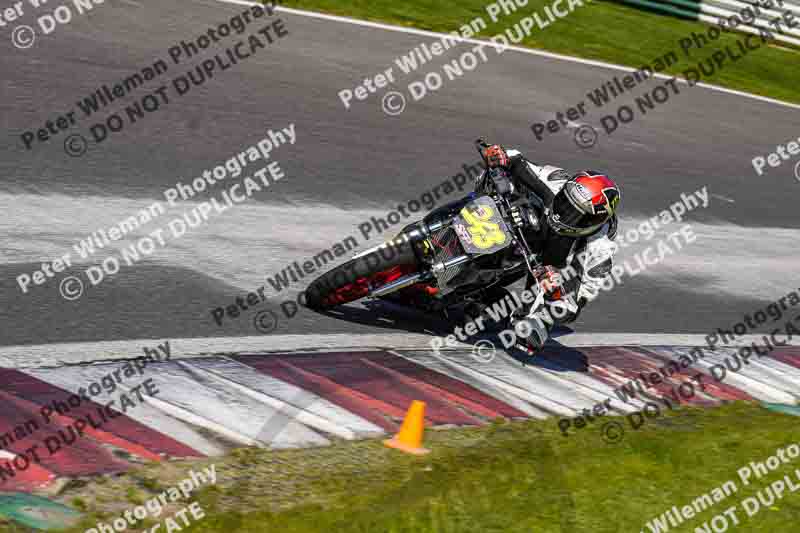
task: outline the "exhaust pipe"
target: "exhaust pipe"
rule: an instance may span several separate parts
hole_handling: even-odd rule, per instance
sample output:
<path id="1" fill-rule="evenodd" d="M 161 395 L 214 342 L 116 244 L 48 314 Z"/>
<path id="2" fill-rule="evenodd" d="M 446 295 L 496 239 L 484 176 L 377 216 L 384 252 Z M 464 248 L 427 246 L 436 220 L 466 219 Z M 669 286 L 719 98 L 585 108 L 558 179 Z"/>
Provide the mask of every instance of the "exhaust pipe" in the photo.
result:
<path id="1" fill-rule="evenodd" d="M 390 283 L 376 289 L 370 292 L 369 296 L 376 297 L 380 297 L 417 283 L 422 279 L 423 275 L 419 273 L 402 277 Z"/>
<path id="2" fill-rule="evenodd" d="M 415 284 L 423 280 L 429 273 L 417 273 L 402 277 L 390 283 L 371 291 L 369 296 L 376 297 L 380 297 Z M 437 274 L 445 270 L 470 261 L 471 257 L 467 255 L 463 255 L 452 258 L 447 261 L 437 263 L 432 266 L 432 272 Z"/>

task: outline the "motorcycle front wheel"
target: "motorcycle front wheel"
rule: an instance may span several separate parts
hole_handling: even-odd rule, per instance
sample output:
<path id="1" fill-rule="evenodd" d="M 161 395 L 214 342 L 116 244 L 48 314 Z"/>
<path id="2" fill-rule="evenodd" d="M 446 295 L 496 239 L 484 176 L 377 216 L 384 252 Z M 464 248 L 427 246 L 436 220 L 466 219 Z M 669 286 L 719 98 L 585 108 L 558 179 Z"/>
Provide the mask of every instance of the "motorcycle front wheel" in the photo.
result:
<path id="1" fill-rule="evenodd" d="M 366 297 L 373 290 L 392 282 L 404 276 L 416 273 L 419 269 L 416 255 L 411 241 L 401 236 L 368 251 L 334 268 L 313 281 L 306 290 L 306 306 L 312 309 L 325 310 Z"/>

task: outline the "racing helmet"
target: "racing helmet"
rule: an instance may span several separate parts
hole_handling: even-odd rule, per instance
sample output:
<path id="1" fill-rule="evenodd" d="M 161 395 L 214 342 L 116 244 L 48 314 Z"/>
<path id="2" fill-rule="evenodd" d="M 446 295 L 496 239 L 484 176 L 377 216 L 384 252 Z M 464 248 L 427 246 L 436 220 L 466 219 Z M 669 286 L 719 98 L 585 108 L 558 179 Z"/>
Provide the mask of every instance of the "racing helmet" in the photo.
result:
<path id="1" fill-rule="evenodd" d="M 576 237 L 588 236 L 597 231 L 615 215 L 621 198 L 620 192 L 614 181 L 607 176 L 593 171 L 581 171 L 571 177 L 554 197 L 547 216 L 547 221 L 549 225 L 558 235 Z"/>

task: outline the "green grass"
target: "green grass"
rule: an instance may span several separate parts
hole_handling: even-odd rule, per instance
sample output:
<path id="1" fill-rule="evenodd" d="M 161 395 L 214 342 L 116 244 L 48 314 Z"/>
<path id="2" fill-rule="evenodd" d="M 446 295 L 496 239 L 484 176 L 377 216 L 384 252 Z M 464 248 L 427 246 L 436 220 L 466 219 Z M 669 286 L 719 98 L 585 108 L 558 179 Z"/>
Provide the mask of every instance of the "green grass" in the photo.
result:
<path id="1" fill-rule="evenodd" d="M 379 440 L 340 442 L 325 448 L 273 452 L 250 448 L 236 451 L 229 456 L 190 463 L 152 465 L 102 485 L 102 491 L 113 485 L 124 495 L 126 481 L 169 471 L 170 480 L 161 479 L 161 486 L 171 486 L 190 469 L 216 463 L 219 484 L 200 493 L 199 500 L 209 517 L 185 530 L 199 532 L 280 532 L 295 533 L 332 532 L 374 533 L 493 532 L 573 532 L 597 533 L 647 530 L 645 523 L 674 505 L 680 507 L 732 479 L 740 490 L 673 531 L 690 533 L 717 514 L 800 467 L 800 458 L 745 487 L 738 479 L 736 470 L 752 461 L 763 461 L 778 449 L 800 440 L 797 417 L 768 411 L 754 404 L 739 403 L 712 410 L 683 409 L 651 421 L 636 432 L 627 426 L 623 441 L 608 445 L 601 437 L 600 426 L 611 419 L 605 418 L 571 436 L 561 436 L 556 420 L 498 423 L 489 426 L 426 432 L 426 444 L 433 452 L 423 457 L 409 456 L 383 446 Z M 786 525 L 800 522 L 800 492 L 796 492 L 748 519 L 740 509 L 742 524 L 735 530 L 750 532 L 790 531 Z M 92 527 L 98 516 L 115 517 L 131 505 L 124 503 L 113 511 L 96 502 L 89 504 L 91 516 L 76 532 Z M 66 503 L 78 496 L 91 503 L 95 482 L 59 497 Z"/>
<path id="2" fill-rule="evenodd" d="M 689 57 L 680 50 L 679 39 L 691 37 L 692 32 L 704 33 L 710 26 L 701 23 L 658 14 L 615 3 L 594 1 L 586 3 L 566 17 L 541 30 L 535 27 L 531 35 L 523 41 L 523 45 L 548 51 L 636 67 L 649 64 L 673 50 L 680 60 L 665 72 L 680 75 L 684 70 L 711 56 L 714 51 L 736 46 L 735 41 L 744 38 L 744 34 L 732 33 L 724 35 L 700 49 L 694 49 Z M 480 36 L 492 37 L 535 11 L 543 14 L 543 6 L 552 4 L 549 0 L 531 0 L 526 7 L 500 18 L 494 25 L 484 8 L 488 0 L 345 0 L 285 0 L 281 5 L 442 32 L 455 31 L 477 17 L 482 17 L 489 27 Z M 762 46 L 736 62 L 726 63 L 713 75 L 701 81 L 800 104 L 800 92 L 795 88 L 800 76 L 800 55 L 797 50 L 778 45 Z M 610 72 L 597 79 L 599 85 L 614 73 Z M 595 87 L 586 87 L 587 92 Z"/>

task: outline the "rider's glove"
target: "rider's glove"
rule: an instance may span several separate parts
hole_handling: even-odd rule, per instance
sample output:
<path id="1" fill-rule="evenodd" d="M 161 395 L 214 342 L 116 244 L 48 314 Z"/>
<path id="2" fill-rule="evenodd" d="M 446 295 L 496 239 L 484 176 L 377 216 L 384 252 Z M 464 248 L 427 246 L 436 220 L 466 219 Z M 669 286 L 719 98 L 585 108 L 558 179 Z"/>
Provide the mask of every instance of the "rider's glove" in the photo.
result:
<path id="1" fill-rule="evenodd" d="M 505 150 L 499 145 L 496 144 L 485 148 L 484 155 L 490 168 L 501 167 L 506 168 L 509 163 L 509 159 Z"/>
<path id="2" fill-rule="evenodd" d="M 563 292 L 563 277 L 553 266 L 540 266 L 534 270 L 534 275 L 540 287 L 545 293 L 553 299 L 560 299 Z"/>

